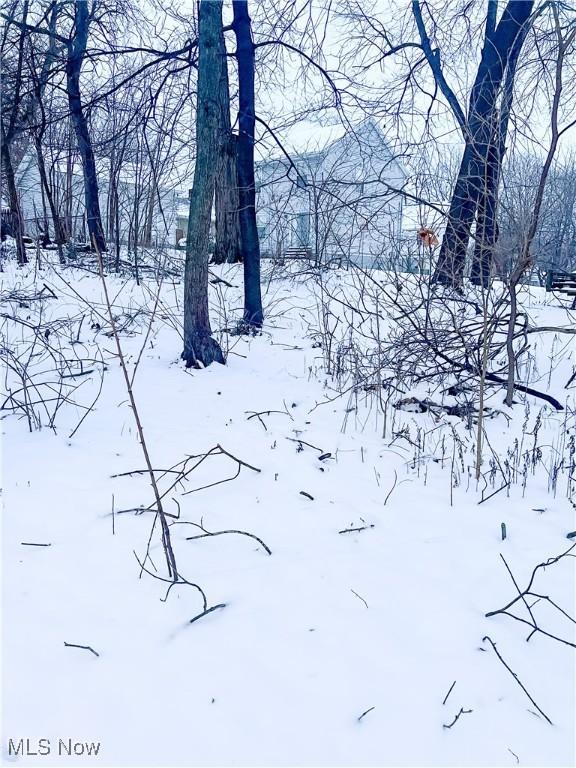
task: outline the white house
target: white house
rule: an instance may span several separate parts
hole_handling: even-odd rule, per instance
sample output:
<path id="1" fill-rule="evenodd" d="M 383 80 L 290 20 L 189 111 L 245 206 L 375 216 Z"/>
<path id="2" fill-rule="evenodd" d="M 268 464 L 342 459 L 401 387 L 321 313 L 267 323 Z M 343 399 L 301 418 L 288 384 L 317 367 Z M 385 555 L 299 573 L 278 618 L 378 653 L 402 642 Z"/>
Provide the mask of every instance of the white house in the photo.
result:
<path id="1" fill-rule="evenodd" d="M 405 172 L 389 148 L 381 130 L 375 121 L 367 120 L 316 151 L 258 161 L 256 165 L 257 215 L 262 255 L 272 257 L 307 255 L 322 263 L 354 263 L 362 267 L 386 266 L 401 233 L 402 221 L 402 195 L 397 192 L 405 183 Z"/>
<path id="2" fill-rule="evenodd" d="M 151 210 L 151 242 L 156 245 L 172 244 L 178 208 L 177 192 L 174 188 L 160 187 L 158 193 L 146 178 L 140 181 L 129 163 L 124 163 L 117 185 L 118 191 L 118 221 L 121 243 L 133 242 L 135 227 L 139 233 L 139 240 L 143 237 L 148 211 Z M 55 159 L 50 164 L 48 170 L 56 206 L 71 236 L 82 241 L 87 233 L 85 220 L 84 185 L 81 165 L 77 157 Z M 44 212 L 46 211 L 50 231 L 53 227 L 49 209 L 43 193 L 36 155 L 32 150 L 24 154 L 16 173 L 16 182 L 26 234 L 36 235 L 44 227 Z M 105 234 L 109 233 L 114 227 L 110 197 L 108 169 L 103 161 L 98 168 L 100 207 Z"/>

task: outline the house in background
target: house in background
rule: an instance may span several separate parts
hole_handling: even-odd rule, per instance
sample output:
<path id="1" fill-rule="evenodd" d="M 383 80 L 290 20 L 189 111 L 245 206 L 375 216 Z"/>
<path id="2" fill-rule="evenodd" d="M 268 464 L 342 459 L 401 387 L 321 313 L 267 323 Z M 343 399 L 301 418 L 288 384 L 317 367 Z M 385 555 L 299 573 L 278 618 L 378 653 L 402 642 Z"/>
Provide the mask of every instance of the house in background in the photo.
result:
<path id="1" fill-rule="evenodd" d="M 402 195 L 397 192 L 405 184 L 405 172 L 391 151 L 378 124 L 368 119 L 318 150 L 256 162 L 257 218 L 262 256 L 266 257 L 307 256 L 319 263 L 352 263 L 368 268 L 386 265 L 400 236 L 402 225 Z"/>
<path id="2" fill-rule="evenodd" d="M 117 181 L 118 207 L 116 216 L 110 189 L 108 169 L 104 161 L 98 168 L 99 196 L 103 228 L 107 239 L 115 241 L 115 225 L 118 224 L 119 240 L 122 245 L 133 244 L 136 238 L 139 243 L 156 246 L 172 245 L 179 207 L 177 194 L 174 188 L 160 187 L 156 192 L 154 186 L 139 176 L 128 162 L 123 165 Z M 62 157 L 51 162 L 48 169 L 53 196 L 65 230 L 74 240 L 83 241 L 88 236 L 85 218 L 84 187 L 82 168 L 78 159 Z M 44 231 L 47 221 L 49 232 L 54 229 L 41 181 L 36 155 L 33 151 L 26 151 L 16 173 L 16 184 L 19 195 L 25 233 L 33 237 Z"/>

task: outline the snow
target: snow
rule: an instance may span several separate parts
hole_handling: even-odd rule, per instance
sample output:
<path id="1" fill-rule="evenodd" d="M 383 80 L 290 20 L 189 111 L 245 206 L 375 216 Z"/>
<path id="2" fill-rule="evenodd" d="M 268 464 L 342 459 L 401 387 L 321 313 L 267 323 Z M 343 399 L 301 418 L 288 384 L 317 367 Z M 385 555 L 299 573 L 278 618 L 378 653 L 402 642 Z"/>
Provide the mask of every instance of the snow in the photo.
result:
<path id="1" fill-rule="evenodd" d="M 417 462 L 409 441 L 383 436 L 369 398 L 337 397 L 313 335 L 319 321 L 314 280 L 286 273 L 270 272 L 264 281 L 267 322 L 261 337 L 226 337 L 230 346 L 227 365 L 186 371 L 179 359 L 182 286 L 178 280 L 163 282 L 161 301 L 136 374 L 134 390 L 154 468 L 168 469 L 189 455 L 201 455 L 217 445 L 261 471 L 243 467 L 236 478 L 192 493 L 185 493 L 235 476 L 239 465 L 223 454 L 211 456 L 166 497 L 168 511 L 184 522 L 202 523 L 208 531 L 241 530 L 259 537 L 273 551 L 271 556 L 252 538 L 235 534 L 186 541 L 199 530 L 189 525 L 171 526 L 179 572 L 206 591 L 209 605 L 226 604 L 190 625 L 203 608 L 199 593 L 190 586 L 175 586 L 164 603 L 167 584 L 141 573 L 133 552 L 143 558 L 153 515 L 118 512 L 154 503 L 146 475 L 110 476 L 145 468 L 112 339 L 105 334 L 100 278 L 90 272 L 46 266 L 43 271 L 6 264 L 0 291 L 50 288 L 59 297 L 3 310 L 35 323 L 60 318 L 76 331 L 81 315 L 80 345 L 72 345 L 74 334 L 60 333 L 66 355 L 94 357 L 101 348 L 107 367 L 95 409 L 70 436 L 99 390 L 101 362 L 73 395 L 75 402 L 59 409 L 55 432 L 46 426 L 29 432 L 25 418 L 8 415 L 2 420 L 4 507 L 2 532 L 3 760 L 6 765 L 219 765 L 549 766 L 574 764 L 574 649 L 538 633 L 527 643 L 528 627 L 506 616 L 484 617 L 518 596 L 500 553 L 523 588 L 536 565 L 569 549 L 566 534 L 576 528 L 573 509 L 563 493 L 550 494 L 545 470 L 480 504 L 481 494 L 472 477 L 473 454 L 466 448 L 458 486 L 451 489 L 451 454 L 442 462 L 431 444 Z M 120 336 L 132 371 L 146 335 L 156 284 L 109 276 L 114 308 L 139 317 Z M 536 588 L 574 614 L 574 559 L 566 558 L 537 574 Z M 229 325 L 241 306 L 241 267 L 213 268 L 235 287 L 211 286 L 215 329 Z M 526 411 L 520 406 L 489 422 L 490 440 L 502 457 L 520 432 Z M 539 606 L 542 627 L 574 643 L 574 625 L 547 605 Z M 51 754 L 39 758 L 8 755 L 8 741 L 50 739 Z M 565 414 L 544 409 L 541 444 L 553 443 L 563 429 L 574 429 Z M 58 739 L 101 743 L 98 755 L 73 758 L 57 754 Z M 432 415 L 396 411 L 396 430 L 438 427 Z M 557 312 L 544 293 L 532 288 L 534 311 L 556 323 Z M 484 637 L 493 639 L 499 652 L 554 725 L 546 723 Z M 26 329 L 8 321 L 4 343 L 22 348 L 29 340 Z M 156 567 L 165 575 L 160 542 L 154 538 L 151 552 Z M 442 416 L 447 432 L 461 420 Z M 532 400 L 531 426 L 542 405 Z M 67 647 L 65 643 L 90 646 L 98 653 Z M 49 547 L 22 546 L 21 542 L 50 543 Z M 461 708 L 469 711 L 447 728 Z"/>

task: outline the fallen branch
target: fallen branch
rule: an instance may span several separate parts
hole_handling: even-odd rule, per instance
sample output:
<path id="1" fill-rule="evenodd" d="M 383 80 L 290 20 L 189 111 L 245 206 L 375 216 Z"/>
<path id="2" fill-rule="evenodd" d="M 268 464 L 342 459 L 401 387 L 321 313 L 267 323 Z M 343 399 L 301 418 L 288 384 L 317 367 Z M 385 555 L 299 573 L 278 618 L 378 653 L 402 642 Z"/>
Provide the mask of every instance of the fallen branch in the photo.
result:
<path id="1" fill-rule="evenodd" d="M 517 675 L 509 666 L 498 651 L 494 642 L 489 636 L 483 637 L 483 642 L 488 640 L 497 656 L 506 669 L 507 669 L 525 693 L 531 702 L 550 725 L 554 725 L 551 720 L 537 704 L 520 680 Z"/>
<path id="2" fill-rule="evenodd" d="M 576 546 L 576 542 L 563 553 L 537 565 L 533 570 L 527 587 L 521 590 L 509 566 L 502 554 L 500 556 L 518 593 L 518 595 L 503 607 L 484 614 L 488 618 L 500 614 L 508 616 L 531 627 L 532 630 L 526 639 L 528 641 L 537 632 L 566 645 L 576 648 L 576 644 L 545 631 L 538 624 L 531 607 L 528 603 L 527 597 L 536 597 L 536 601 L 543 600 L 553 607 L 572 623 L 576 625 L 576 620 L 547 595 L 534 592 L 532 588 L 538 571 L 555 564 L 565 557 L 575 557 L 571 554 Z M 512 613 L 508 610 L 521 601 L 523 603 L 530 617 L 530 621 Z"/>
<path id="3" fill-rule="evenodd" d="M 272 555 L 272 551 L 260 538 L 253 534 L 244 531 L 231 529 L 213 532 L 208 531 L 200 524 L 192 522 L 182 521 L 171 525 L 181 524 L 186 525 L 191 525 L 196 527 L 203 531 L 203 533 L 195 536 L 186 537 L 186 541 L 228 534 L 235 534 L 245 536 L 253 539 L 258 542 L 267 553 L 268 555 Z"/>

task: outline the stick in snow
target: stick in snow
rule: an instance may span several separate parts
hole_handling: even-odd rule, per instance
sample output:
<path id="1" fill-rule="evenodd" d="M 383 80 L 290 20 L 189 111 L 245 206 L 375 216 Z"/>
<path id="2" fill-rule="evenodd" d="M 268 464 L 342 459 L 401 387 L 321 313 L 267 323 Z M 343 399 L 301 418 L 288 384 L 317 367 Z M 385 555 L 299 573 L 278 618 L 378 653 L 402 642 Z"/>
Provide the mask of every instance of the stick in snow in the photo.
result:
<path id="1" fill-rule="evenodd" d="M 67 647 L 71 647 L 90 651 L 93 654 L 97 657 L 101 656 L 100 655 L 99 653 L 95 651 L 92 647 L 83 645 L 67 643 L 68 642 L 64 641 L 64 646 Z"/>
<path id="2" fill-rule="evenodd" d="M 350 590 L 356 597 L 362 601 L 367 609 L 369 608 L 368 604 L 364 598 L 352 589 L 350 589 Z"/>
<path id="3" fill-rule="evenodd" d="M 190 624 L 195 622 L 205 616 L 218 609 L 225 608 L 227 604 L 221 603 L 223 604 L 218 604 L 211 607 L 205 610 L 191 619 L 189 622 Z"/>
<path id="4" fill-rule="evenodd" d="M 272 552 L 268 546 L 258 537 L 253 534 L 239 530 L 227 530 L 212 532 L 207 531 L 202 525 L 191 522 L 184 521 L 179 524 L 189 524 L 197 527 L 204 532 L 203 533 L 195 536 L 186 537 L 186 541 L 194 540 L 204 538 L 226 534 L 234 534 L 246 536 L 251 538 L 258 542 L 264 549 L 268 555 L 272 555 Z"/>
<path id="5" fill-rule="evenodd" d="M 375 709 L 375 706 L 373 706 L 366 710 L 357 718 L 358 722 L 360 722 L 367 714 Z"/>
<path id="6" fill-rule="evenodd" d="M 508 665 L 497 650 L 496 645 L 489 636 L 485 636 L 482 642 L 488 640 L 497 656 L 502 663 L 525 693 L 532 703 L 549 724 L 554 725 L 550 719 L 536 703 L 525 687 L 519 679 L 517 675 Z"/>
<path id="7" fill-rule="evenodd" d="M 337 532 L 340 534 L 351 532 L 358 532 L 372 528 L 376 527 L 373 523 L 368 525 L 359 527 L 344 529 Z"/>
<path id="8" fill-rule="evenodd" d="M 474 711 L 470 709 L 466 710 L 461 707 L 459 712 L 455 715 L 454 720 L 449 724 L 443 724 L 443 728 L 446 729 L 451 729 L 455 724 L 458 720 L 462 714 L 466 714 L 471 713 Z"/>
<path id="9" fill-rule="evenodd" d="M 456 684 L 457 681 L 455 680 L 450 687 L 442 703 L 442 705 L 445 705 L 448 698 L 453 689 Z"/>

